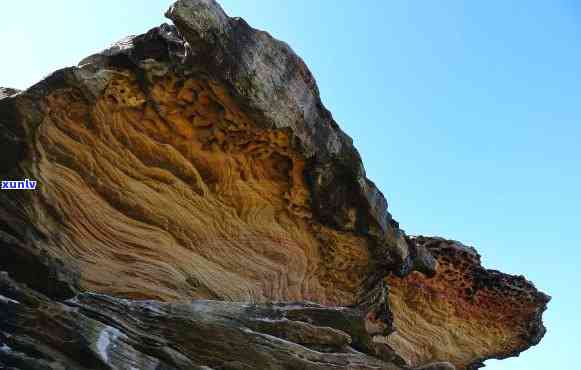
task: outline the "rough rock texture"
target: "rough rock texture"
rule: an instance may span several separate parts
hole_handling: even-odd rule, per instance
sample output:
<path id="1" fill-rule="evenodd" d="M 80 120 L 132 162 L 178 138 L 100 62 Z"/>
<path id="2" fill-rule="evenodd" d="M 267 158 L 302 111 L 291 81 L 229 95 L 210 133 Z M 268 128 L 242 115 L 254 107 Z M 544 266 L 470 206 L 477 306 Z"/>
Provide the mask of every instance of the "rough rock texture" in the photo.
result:
<path id="1" fill-rule="evenodd" d="M 483 268 L 480 263 L 480 256 L 475 249 L 454 241 L 429 237 L 415 237 L 412 241 L 423 246 L 437 258 L 438 264 L 437 272 L 433 278 L 427 278 L 415 272 L 402 279 L 392 277 L 388 278 L 390 289 L 390 307 L 394 315 L 394 324 L 398 331 L 389 337 L 388 342 L 409 364 L 418 365 L 439 359 L 446 359 L 461 369 L 479 367 L 481 361 L 490 358 L 504 358 L 512 356 L 539 342 L 546 332 L 540 318 L 550 298 L 535 289 L 534 285 L 521 276 L 513 276 Z"/>
<path id="2" fill-rule="evenodd" d="M 0 323 L 2 345 L 0 349 L 0 365 L 26 369 L 221 369 L 327 369 L 333 368 L 398 370 L 397 366 L 362 353 L 352 347 L 365 348 L 369 339 L 361 315 L 352 309 L 320 306 L 315 304 L 273 304 L 255 305 L 202 300 L 187 304 L 172 304 L 153 301 L 134 301 L 93 294 L 83 294 L 63 302 L 55 302 L 12 281 L 5 273 L 0 278 L 0 313 L 4 319 Z M 349 336 L 346 330 L 359 336 Z"/>
<path id="3" fill-rule="evenodd" d="M 470 369 L 479 367 L 484 359 L 514 355 L 540 340 L 545 331 L 540 318 L 548 299 L 525 279 L 483 269 L 476 252 L 448 240 L 407 237 L 387 211 L 387 201 L 366 175 L 358 152 L 321 103 L 313 75 L 289 46 L 247 25 L 241 18 L 229 18 L 212 0 L 185 0 L 176 2 L 165 14 L 174 22 L 124 40 L 72 67 L 59 70 L 28 90 L 0 89 L 0 180 L 32 179 L 39 183 L 35 191 L 0 191 L 0 270 L 6 271 L 0 286 L 0 363 L 12 368 L 171 369 L 321 369 L 341 367 L 355 369 Z M 290 304 L 268 302 L 312 302 Z"/>

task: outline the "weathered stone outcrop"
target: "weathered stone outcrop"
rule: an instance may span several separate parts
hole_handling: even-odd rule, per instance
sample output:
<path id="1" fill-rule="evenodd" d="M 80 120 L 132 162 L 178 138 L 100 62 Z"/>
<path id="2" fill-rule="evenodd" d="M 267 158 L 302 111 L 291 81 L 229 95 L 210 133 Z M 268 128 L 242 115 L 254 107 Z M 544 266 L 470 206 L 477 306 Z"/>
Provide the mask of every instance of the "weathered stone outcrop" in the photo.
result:
<path id="1" fill-rule="evenodd" d="M 513 356 L 539 342 L 545 333 L 541 318 L 549 297 L 535 289 L 534 285 L 521 276 L 514 276 L 483 268 L 480 262 L 480 256 L 475 249 L 454 241 L 430 237 L 417 237 L 412 240 L 427 249 L 439 261 L 435 277 L 429 278 L 415 272 L 402 279 L 393 277 L 388 278 L 390 289 L 390 307 L 394 315 L 394 322 L 397 332 L 389 336 L 388 344 L 411 365 L 418 365 L 438 359 L 445 359 L 460 368 L 478 368 L 483 360 L 491 358 L 504 358 Z"/>
<path id="2" fill-rule="evenodd" d="M 270 369 L 383 368 L 468 369 L 478 367 L 483 359 L 511 356 L 539 342 L 544 332 L 540 317 L 549 299 L 524 279 L 482 269 L 477 253 L 456 243 L 438 239 L 407 237 L 388 212 L 386 199 L 366 175 L 358 152 L 321 103 L 315 80 L 303 62 L 287 45 L 247 25 L 241 18 L 229 18 L 213 0 L 185 0 L 176 2 L 166 14 L 176 26 L 164 24 L 140 36 L 128 38 L 70 68 L 60 70 L 25 91 L 0 88 L 0 180 L 37 180 L 36 191 L 0 191 L 0 270 L 5 271 L 0 289 L 0 307 L 6 315 L 0 318 L 0 363 L 17 368 L 163 368 Z M 269 302 L 312 302 L 288 304 Z"/>
<path id="3" fill-rule="evenodd" d="M 271 304 L 255 305 L 227 302 L 199 300 L 189 304 L 173 304 L 154 301 L 134 301 L 93 294 L 84 294 L 62 302 L 55 302 L 44 296 L 14 282 L 5 274 L 0 274 L 0 313 L 3 318 L 0 323 L 2 345 L 0 349 L 0 366 L 23 369 L 224 369 L 330 369 L 334 368 L 399 370 L 397 366 L 357 351 L 353 347 L 365 348 L 369 339 L 361 315 L 352 309 L 322 306 L 315 304 Z"/>

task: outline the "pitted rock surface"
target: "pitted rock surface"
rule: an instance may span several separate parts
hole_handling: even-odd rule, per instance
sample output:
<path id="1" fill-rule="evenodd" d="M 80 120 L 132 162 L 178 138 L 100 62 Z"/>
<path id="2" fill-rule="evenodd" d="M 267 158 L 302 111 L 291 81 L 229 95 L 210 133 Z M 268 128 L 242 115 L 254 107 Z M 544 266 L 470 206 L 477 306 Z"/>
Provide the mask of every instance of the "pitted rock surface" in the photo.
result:
<path id="1" fill-rule="evenodd" d="M 540 318 L 549 300 L 548 296 L 536 290 L 533 284 L 523 277 L 504 274 L 498 271 L 485 269 L 480 262 L 480 256 L 475 249 L 454 241 L 441 238 L 419 236 L 411 239 L 417 244 L 424 247 L 437 259 L 438 265 L 435 275 L 430 278 L 414 272 L 403 279 L 390 277 L 388 281 L 390 288 L 390 306 L 394 315 L 395 333 L 389 337 L 388 343 L 411 364 L 417 366 L 436 360 L 446 359 L 460 368 L 477 368 L 484 359 L 509 357 L 524 350 L 540 341 L 546 331 Z M 434 337 L 440 338 L 435 342 Z"/>

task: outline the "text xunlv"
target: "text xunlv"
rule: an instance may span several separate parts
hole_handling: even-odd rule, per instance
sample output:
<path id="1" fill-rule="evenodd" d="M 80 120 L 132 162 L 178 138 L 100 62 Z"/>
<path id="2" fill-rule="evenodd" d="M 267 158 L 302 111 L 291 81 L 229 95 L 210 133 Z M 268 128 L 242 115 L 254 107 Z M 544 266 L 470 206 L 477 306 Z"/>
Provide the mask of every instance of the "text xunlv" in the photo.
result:
<path id="1" fill-rule="evenodd" d="M 15 180 L 1 181 L 1 186 L 0 188 L 3 190 L 32 190 L 36 189 L 37 181 L 26 179 L 25 180 L 13 181 Z"/>

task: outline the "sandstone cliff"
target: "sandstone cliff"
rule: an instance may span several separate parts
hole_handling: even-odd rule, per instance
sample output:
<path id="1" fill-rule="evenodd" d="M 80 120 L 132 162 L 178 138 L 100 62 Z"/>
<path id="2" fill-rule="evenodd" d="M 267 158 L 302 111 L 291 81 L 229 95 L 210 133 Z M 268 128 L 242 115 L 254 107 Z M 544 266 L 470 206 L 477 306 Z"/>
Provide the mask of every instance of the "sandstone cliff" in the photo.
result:
<path id="1" fill-rule="evenodd" d="M 485 359 L 511 357 L 539 342 L 544 333 L 541 316 L 549 299 L 524 278 L 481 268 L 478 252 L 457 242 L 438 238 L 407 236 L 388 212 L 385 197 L 366 176 L 358 151 L 321 103 L 313 75 L 290 47 L 238 18 L 229 18 L 213 0 L 180 0 L 165 15 L 174 22 L 124 40 L 72 67 L 59 70 L 26 91 L 0 88 L 0 180 L 32 179 L 39 183 L 35 191 L 0 191 L 0 270 L 5 271 L 0 277 L 0 368 L 51 369 L 477 369 Z"/>

